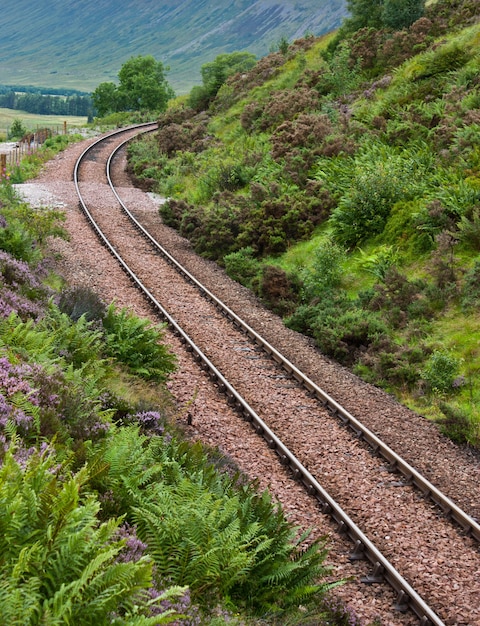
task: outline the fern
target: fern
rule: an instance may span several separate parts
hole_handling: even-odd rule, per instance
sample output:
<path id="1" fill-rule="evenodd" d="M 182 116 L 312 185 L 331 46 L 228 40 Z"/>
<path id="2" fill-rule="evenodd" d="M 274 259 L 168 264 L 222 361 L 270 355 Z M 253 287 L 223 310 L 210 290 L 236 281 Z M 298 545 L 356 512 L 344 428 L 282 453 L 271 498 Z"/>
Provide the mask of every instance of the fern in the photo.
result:
<path id="1" fill-rule="evenodd" d="M 94 372 L 100 366 L 105 367 L 105 362 L 101 359 L 102 345 L 102 332 L 83 316 L 74 321 L 65 313 L 61 313 L 56 306 L 50 304 L 48 315 L 41 321 L 41 326 L 48 331 L 56 351 L 61 354 L 65 362 L 73 365 L 76 370 L 88 364 Z"/>
<path id="2" fill-rule="evenodd" d="M 150 617 L 146 593 L 152 581 L 152 563 L 146 556 L 135 562 L 121 563 L 115 560 L 126 541 L 114 538 L 120 521 L 113 518 L 103 524 L 98 521 L 99 504 L 94 496 L 83 493 L 89 477 L 86 468 L 73 475 L 60 473 L 54 457 L 34 455 L 28 460 L 24 469 L 16 462 L 11 448 L 6 454 L 0 473 L 0 623 L 56 625 L 69 623 L 96 626 L 111 623 L 111 614 L 125 615 L 125 619 L 118 619 L 116 623 L 150 625 L 170 622 L 174 617 L 174 613 Z"/>
<path id="3" fill-rule="evenodd" d="M 47 361 L 52 361 L 56 360 L 55 351 L 52 338 L 47 331 L 40 329 L 31 319 L 23 323 L 15 313 L 11 313 L 7 318 L 0 318 L 0 346 L 13 348 L 18 352 L 23 354 L 33 361 L 41 363 Z"/>
<path id="4" fill-rule="evenodd" d="M 159 382 L 166 380 L 169 374 L 176 370 L 176 357 L 160 342 L 163 338 L 163 325 L 152 325 L 147 319 L 142 319 L 123 309 L 118 312 L 113 303 L 108 307 L 103 323 L 106 334 L 106 345 L 108 354 L 127 366 L 132 373 L 146 379 Z"/>

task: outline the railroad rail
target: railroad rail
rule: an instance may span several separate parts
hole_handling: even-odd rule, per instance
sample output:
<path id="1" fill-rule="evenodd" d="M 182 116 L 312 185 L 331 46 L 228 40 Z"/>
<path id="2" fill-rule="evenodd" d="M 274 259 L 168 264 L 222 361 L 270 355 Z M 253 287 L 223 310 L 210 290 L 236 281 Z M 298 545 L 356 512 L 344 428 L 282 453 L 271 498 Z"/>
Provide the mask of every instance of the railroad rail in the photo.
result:
<path id="1" fill-rule="evenodd" d="M 82 196 L 79 185 L 79 168 L 87 154 L 106 139 L 127 132 L 147 132 L 156 128 L 149 124 L 118 131 L 98 140 L 83 152 L 75 166 L 74 179 L 81 207 L 101 241 L 116 259 L 133 282 L 147 298 L 154 309 L 169 325 L 195 359 L 208 372 L 210 377 L 227 397 L 229 404 L 236 408 L 245 420 L 249 421 L 255 430 L 277 454 L 282 464 L 289 468 L 295 478 L 302 483 L 309 494 L 315 497 L 324 513 L 328 513 L 338 525 L 339 530 L 350 538 L 354 545 L 351 559 L 367 559 L 373 567 L 372 574 L 365 579 L 367 583 L 385 580 L 397 593 L 396 608 L 401 611 L 412 610 L 423 624 L 442 625 L 441 620 L 344 511 L 260 417 L 144 285 L 138 276 L 132 271 L 109 241 L 93 218 Z M 108 161 L 106 175 L 111 188 L 123 210 L 135 226 L 165 259 L 192 284 L 230 321 L 245 335 L 255 343 L 327 409 L 330 414 L 337 417 L 376 452 L 385 458 L 392 468 L 402 473 L 409 482 L 431 498 L 443 511 L 446 515 L 456 521 L 466 533 L 480 542 L 480 526 L 406 462 L 313 382 L 201 284 L 184 268 L 144 229 L 120 199 L 112 182 L 109 171 L 115 154 L 129 141 L 130 137 L 113 150 Z"/>

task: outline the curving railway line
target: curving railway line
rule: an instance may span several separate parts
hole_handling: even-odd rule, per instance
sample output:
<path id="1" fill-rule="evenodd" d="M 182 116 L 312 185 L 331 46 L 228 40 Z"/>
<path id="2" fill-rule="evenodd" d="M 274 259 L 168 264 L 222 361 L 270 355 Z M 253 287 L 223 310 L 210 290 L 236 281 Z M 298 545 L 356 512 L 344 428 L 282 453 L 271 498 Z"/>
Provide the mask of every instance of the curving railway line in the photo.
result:
<path id="1" fill-rule="evenodd" d="M 306 490 L 324 513 L 330 515 L 338 531 L 351 540 L 350 560 L 364 560 L 369 569 L 363 579 L 366 585 L 389 585 L 394 591 L 394 608 L 401 613 L 415 616 L 421 624 L 480 626 L 480 525 L 319 386 L 181 265 L 149 232 L 122 201 L 111 176 L 112 165 L 123 145 L 138 133 L 154 130 L 156 125 L 143 125 L 113 133 L 93 143 L 80 156 L 74 169 L 74 181 L 82 209 L 99 238 L 148 300 L 154 312 L 163 318 L 191 355 L 244 420 L 248 421 L 285 468 Z M 98 208 L 98 186 L 88 183 L 101 167 L 105 177 L 105 194 L 109 193 L 108 210 Z M 296 407 L 286 414 L 285 407 Z M 337 470 L 331 472 L 332 459 Z M 362 506 L 362 497 L 369 505 Z"/>

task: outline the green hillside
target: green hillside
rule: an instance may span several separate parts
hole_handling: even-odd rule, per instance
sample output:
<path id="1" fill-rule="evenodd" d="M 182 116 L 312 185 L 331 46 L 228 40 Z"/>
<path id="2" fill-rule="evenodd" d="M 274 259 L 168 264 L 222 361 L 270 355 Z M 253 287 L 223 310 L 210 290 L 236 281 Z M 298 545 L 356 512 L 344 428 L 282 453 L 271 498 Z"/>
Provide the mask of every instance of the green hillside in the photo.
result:
<path id="1" fill-rule="evenodd" d="M 209 2 L 205 0 L 155 3 L 139 0 L 133 3 L 122 3 L 106 0 L 65 3 L 59 0 L 47 3 L 33 3 L 28 0 L 8 0 L 2 4 L 0 59 L 0 84 L 15 84 L 82 89 L 89 92 L 102 82 L 115 80 L 122 64 L 132 56 L 151 54 L 171 68 L 169 80 L 176 92 L 185 92 L 200 80 L 200 65 L 211 60 L 220 53 L 247 49 L 261 57 L 281 38 L 294 39 L 307 33 L 322 34 L 337 27 L 346 13 L 344 0 L 310 0 L 279 2 L 272 0 L 239 0 L 233 3 L 225 3 L 220 0 Z"/>
<path id="2" fill-rule="evenodd" d="M 308 37 L 260 60 L 250 72 L 228 79 L 205 112 L 179 103 L 161 117 L 158 136 L 134 144 L 130 151 L 130 169 L 144 183 L 170 199 L 161 210 L 163 219 L 191 240 L 197 252 L 222 264 L 231 276 L 250 288 L 291 327 L 313 337 L 320 350 L 429 417 L 440 420 L 443 429 L 457 442 L 480 446 L 480 28 L 477 3 L 470 0 L 442 0 L 428 4 L 422 17 L 400 30 L 384 27 L 342 28 L 337 37 Z"/>

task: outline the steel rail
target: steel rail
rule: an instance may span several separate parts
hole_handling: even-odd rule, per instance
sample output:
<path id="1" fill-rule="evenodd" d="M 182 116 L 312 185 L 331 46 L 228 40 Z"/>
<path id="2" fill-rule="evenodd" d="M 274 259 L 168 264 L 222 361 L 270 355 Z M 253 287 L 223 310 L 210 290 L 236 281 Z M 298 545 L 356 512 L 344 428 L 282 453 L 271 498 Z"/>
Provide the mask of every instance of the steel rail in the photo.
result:
<path id="1" fill-rule="evenodd" d="M 422 625 L 445 626 L 443 622 L 351 519 L 266 424 L 235 389 L 195 343 L 183 330 L 175 320 L 164 308 L 130 268 L 117 251 L 110 243 L 94 219 L 84 201 L 79 188 L 78 174 L 80 163 L 88 152 L 99 142 L 95 142 L 78 159 L 74 172 L 75 185 L 82 209 L 102 243 L 117 260 L 127 275 L 146 297 L 153 309 L 165 320 L 203 369 L 209 372 L 210 378 L 227 397 L 228 403 L 234 407 L 246 421 L 250 422 L 257 433 L 264 438 L 270 448 L 275 451 L 283 465 L 289 468 L 294 478 L 303 484 L 309 494 L 314 496 L 320 504 L 323 513 L 328 514 L 337 522 L 340 531 L 351 539 L 355 547 L 350 559 L 368 559 L 373 566 L 372 574 L 363 579 L 365 583 L 388 582 L 397 594 L 395 608 L 400 611 L 411 610 L 416 614 Z"/>
<path id="2" fill-rule="evenodd" d="M 343 424 L 351 429 L 356 437 L 363 440 L 377 453 L 387 460 L 392 471 L 397 471 L 405 477 L 408 484 L 412 484 L 441 509 L 445 516 L 455 521 L 467 535 L 480 542 L 480 525 L 385 443 L 301 371 L 203 285 L 185 268 L 158 242 L 151 235 L 136 219 L 122 201 L 115 189 L 110 174 L 111 164 L 116 154 L 130 140 L 126 140 L 113 151 L 107 162 L 106 169 L 107 178 L 111 188 L 123 210 L 135 226 L 180 274 L 199 289 L 202 295 L 214 304 L 216 308 L 276 362 L 292 377 L 298 382 L 327 409 L 332 416 L 338 417 Z"/>

